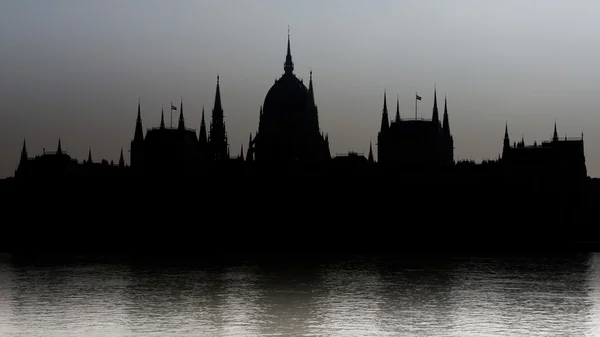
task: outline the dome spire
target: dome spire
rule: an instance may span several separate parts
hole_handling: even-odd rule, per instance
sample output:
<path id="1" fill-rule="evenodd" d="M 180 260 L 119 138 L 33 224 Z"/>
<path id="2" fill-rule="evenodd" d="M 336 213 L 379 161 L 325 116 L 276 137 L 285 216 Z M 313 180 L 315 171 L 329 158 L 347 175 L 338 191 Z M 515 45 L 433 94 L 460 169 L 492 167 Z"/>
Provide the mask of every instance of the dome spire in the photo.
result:
<path id="1" fill-rule="evenodd" d="M 292 60 L 290 44 L 290 29 L 288 24 L 288 32 L 287 49 L 286 60 L 284 66 L 284 70 L 286 74 L 290 73 L 290 74 L 294 71 L 294 66 Z"/>

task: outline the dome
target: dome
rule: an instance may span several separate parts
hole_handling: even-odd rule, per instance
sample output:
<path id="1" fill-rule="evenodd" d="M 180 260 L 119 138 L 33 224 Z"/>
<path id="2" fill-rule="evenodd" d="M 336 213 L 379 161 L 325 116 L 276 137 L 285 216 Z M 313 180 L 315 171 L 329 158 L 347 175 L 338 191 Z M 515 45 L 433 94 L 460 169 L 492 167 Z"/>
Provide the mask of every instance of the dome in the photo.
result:
<path id="1" fill-rule="evenodd" d="M 309 102 L 309 93 L 308 89 L 296 76 L 291 73 L 286 73 L 279 79 L 275 83 L 270 89 L 267 94 L 263 106 L 263 111 L 266 115 L 279 114 L 285 114 L 302 111 L 305 111 L 306 107 Z"/>

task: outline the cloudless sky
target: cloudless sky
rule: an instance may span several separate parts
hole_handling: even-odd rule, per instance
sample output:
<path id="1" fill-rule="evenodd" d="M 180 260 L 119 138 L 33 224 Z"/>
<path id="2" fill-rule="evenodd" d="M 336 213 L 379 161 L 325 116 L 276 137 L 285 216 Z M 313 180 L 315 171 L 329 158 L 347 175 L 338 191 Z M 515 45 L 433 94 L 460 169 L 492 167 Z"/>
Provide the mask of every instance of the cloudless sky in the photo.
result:
<path id="1" fill-rule="evenodd" d="M 555 120 L 560 136 L 579 137 L 584 134 L 588 175 L 600 176 L 600 117 L 598 106 L 600 43 L 600 2 L 552 0 L 413 0 L 323 0 L 242 0 L 7 0 L 0 2 L 0 178 L 14 175 L 24 138 L 31 157 L 42 153 L 42 149 L 55 150 L 60 136 L 64 151 L 82 161 L 91 146 L 94 159 L 118 160 L 121 146 L 127 155 L 134 131 L 138 97 L 141 101 L 144 128 L 158 126 L 162 104 L 167 125 L 171 100 L 177 107 L 183 97 L 186 127 L 199 129 L 202 105 L 209 117 L 213 106 L 216 78 L 220 74 L 223 107 L 232 155 L 237 155 L 242 144 L 246 149 L 249 133 L 256 133 L 260 106 L 273 83 L 283 72 L 288 24 L 291 30 L 291 46 L 296 75 L 307 82 L 312 68 L 321 129 L 328 134 L 332 154 L 354 151 L 367 153 L 371 139 L 374 145 L 380 124 L 384 88 L 388 93 L 388 107 L 394 116 L 397 94 L 402 116 L 414 117 L 416 91 L 423 97 L 417 113 L 430 119 L 433 99 L 433 86 L 437 84 L 439 108 L 443 109 L 443 96 L 447 92 L 451 131 L 454 135 L 456 159 L 498 158 L 507 121 L 512 143 L 523 135 L 527 144 L 551 139 Z M 178 112 L 172 116 L 176 125 Z"/>

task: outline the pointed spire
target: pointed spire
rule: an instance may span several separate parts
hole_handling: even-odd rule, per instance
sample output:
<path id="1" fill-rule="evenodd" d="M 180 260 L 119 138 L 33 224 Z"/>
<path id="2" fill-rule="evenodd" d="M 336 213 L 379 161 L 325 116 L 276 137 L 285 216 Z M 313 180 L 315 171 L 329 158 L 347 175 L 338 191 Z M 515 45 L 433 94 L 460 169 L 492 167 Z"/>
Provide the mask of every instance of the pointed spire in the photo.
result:
<path id="1" fill-rule="evenodd" d="M 241 144 L 240 157 L 243 161 L 244 159 L 244 153 L 243 144 Z"/>
<path id="2" fill-rule="evenodd" d="M 181 97 L 180 106 L 180 112 L 178 128 L 180 130 L 184 130 L 185 128 L 184 118 L 183 111 L 183 102 Z"/>
<path id="3" fill-rule="evenodd" d="M 444 101 L 444 107 L 443 124 L 442 126 L 443 136 L 448 139 L 451 137 L 449 122 L 447 104 L 447 97 L 445 94 Z"/>
<path id="4" fill-rule="evenodd" d="M 165 128 L 164 119 L 164 106 L 162 106 L 161 109 L 161 117 L 160 128 L 163 129 Z"/>
<path id="5" fill-rule="evenodd" d="M 384 90 L 384 99 L 382 117 L 381 128 L 381 132 L 382 131 L 389 129 L 389 119 L 388 114 L 387 107 L 386 90 Z"/>
<path id="6" fill-rule="evenodd" d="M 290 33 L 289 24 L 288 26 L 288 32 L 287 49 L 286 60 L 284 66 L 284 70 L 285 74 L 292 74 L 294 69 L 294 67 L 291 54 L 290 39 Z"/>
<path id="7" fill-rule="evenodd" d="M 125 166 L 123 153 L 123 149 L 121 146 L 121 149 L 119 161 L 119 167 L 123 168 Z"/>
<path id="8" fill-rule="evenodd" d="M 88 164 L 92 164 L 93 162 L 92 160 L 91 147 L 89 147 L 88 156 L 87 162 Z"/>
<path id="9" fill-rule="evenodd" d="M 502 158 L 506 159 L 508 155 L 508 153 L 510 149 L 510 142 L 507 125 L 507 121 L 506 120 L 505 129 L 505 133 L 503 143 L 503 147 Z"/>
<path id="10" fill-rule="evenodd" d="M 310 70 L 309 90 L 309 98 L 311 102 L 311 105 L 315 105 L 314 91 L 313 86 L 312 74 L 312 70 Z"/>
<path id="11" fill-rule="evenodd" d="M 396 118 L 396 122 L 399 122 L 400 121 L 400 117 L 399 102 L 399 95 L 397 95 L 397 101 Z"/>
<path id="12" fill-rule="evenodd" d="M 203 146 L 207 143 L 207 135 L 205 119 L 204 105 L 202 108 L 202 113 L 200 129 L 199 134 L 199 141 L 202 147 Z"/>
<path id="13" fill-rule="evenodd" d="M 387 108 L 387 104 L 386 91 L 384 88 L 384 100 L 383 111 L 387 113 L 388 109 Z"/>
<path id="14" fill-rule="evenodd" d="M 221 97 L 220 90 L 220 78 L 218 74 L 217 75 L 217 79 L 216 88 L 215 99 L 214 104 L 213 113 L 222 111 Z"/>
<path id="15" fill-rule="evenodd" d="M 370 141 L 370 145 L 369 149 L 368 160 L 370 164 L 373 164 L 374 162 L 374 160 L 372 148 L 372 141 Z"/>
<path id="16" fill-rule="evenodd" d="M 20 157 L 21 163 L 27 162 L 28 156 L 26 148 L 26 141 L 24 138 L 23 145 L 21 155 L 21 159 Z"/>
<path id="17" fill-rule="evenodd" d="M 558 136 L 557 131 L 556 120 L 554 123 L 554 128 L 553 141 L 558 141 Z"/>
<path id="18" fill-rule="evenodd" d="M 136 124 L 134 134 L 134 141 L 142 141 L 143 139 L 143 132 L 141 116 L 141 107 L 140 100 L 138 97 L 138 102 L 137 115 Z"/>
<path id="19" fill-rule="evenodd" d="M 437 102 L 437 93 L 436 86 L 434 83 L 434 102 L 433 107 L 432 120 L 436 126 L 439 125 L 439 116 Z"/>
<path id="20" fill-rule="evenodd" d="M 59 136 L 57 151 L 57 154 L 62 154 L 61 140 Z"/>

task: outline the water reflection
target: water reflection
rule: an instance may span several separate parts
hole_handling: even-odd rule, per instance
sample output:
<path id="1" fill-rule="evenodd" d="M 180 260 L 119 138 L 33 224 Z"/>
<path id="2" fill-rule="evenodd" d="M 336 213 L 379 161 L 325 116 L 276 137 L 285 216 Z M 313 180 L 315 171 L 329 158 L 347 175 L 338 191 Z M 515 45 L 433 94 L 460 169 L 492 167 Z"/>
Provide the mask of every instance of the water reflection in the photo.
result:
<path id="1" fill-rule="evenodd" d="M 313 336 L 317 335 L 340 336 L 530 336 L 563 335 L 591 336 L 600 334 L 600 254 L 538 257 L 455 257 L 368 258 L 356 256 L 329 261 L 289 261 L 267 264 L 248 261 L 244 263 L 215 265 L 161 263 L 142 263 L 101 257 L 60 260 L 16 260 L 9 256 L 0 256 L 0 336 Z"/>

